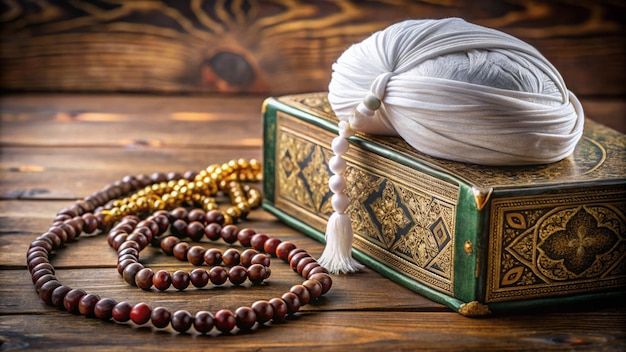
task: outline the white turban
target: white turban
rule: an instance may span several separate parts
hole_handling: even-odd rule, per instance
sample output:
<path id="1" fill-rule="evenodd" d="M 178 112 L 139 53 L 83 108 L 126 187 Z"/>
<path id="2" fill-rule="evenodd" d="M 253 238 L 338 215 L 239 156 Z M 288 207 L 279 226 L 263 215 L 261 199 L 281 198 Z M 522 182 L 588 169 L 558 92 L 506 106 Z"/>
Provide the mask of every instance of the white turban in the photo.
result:
<path id="1" fill-rule="evenodd" d="M 582 134 L 584 117 L 582 108 L 576 97 L 568 91 L 558 71 L 532 46 L 514 37 L 499 31 L 472 24 L 457 18 L 439 20 L 411 20 L 398 23 L 376 33 L 345 51 L 333 66 L 332 78 L 329 87 L 329 102 L 339 119 L 347 121 L 367 95 L 379 99 L 383 103 L 374 115 L 355 120 L 352 128 L 363 133 L 399 135 L 418 151 L 440 158 L 486 165 L 512 165 L 548 163 L 558 161 L 570 155 Z"/>
<path id="2" fill-rule="evenodd" d="M 418 151 L 439 158 L 485 165 L 524 165 L 556 162 L 571 154 L 582 134 L 584 121 L 583 109 L 574 94 L 568 91 L 558 71 L 532 46 L 514 37 L 498 31 L 469 23 L 457 18 L 438 20 L 410 20 L 394 24 L 346 50 L 333 66 L 328 98 L 332 108 L 339 119 L 340 136 L 334 139 L 332 147 L 336 155 L 330 160 L 330 169 L 335 174 L 330 180 L 334 212 L 329 220 L 326 235 L 327 245 L 319 261 L 332 272 L 352 272 L 362 267 L 351 258 L 352 231 L 349 217 L 345 212 L 350 200 L 344 195 L 345 183 L 343 176 L 346 166 L 342 156 L 348 149 L 347 138 L 356 131 L 369 134 L 398 135 Z"/>

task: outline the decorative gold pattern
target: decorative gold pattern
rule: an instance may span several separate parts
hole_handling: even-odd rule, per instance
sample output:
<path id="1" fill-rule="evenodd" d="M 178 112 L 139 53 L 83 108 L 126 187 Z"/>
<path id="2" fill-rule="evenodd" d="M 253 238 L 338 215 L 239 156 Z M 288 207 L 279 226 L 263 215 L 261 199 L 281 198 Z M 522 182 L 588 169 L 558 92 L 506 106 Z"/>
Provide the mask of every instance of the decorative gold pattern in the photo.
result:
<path id="1" fill-rule="evenodd" d="M 486 188 L 482 188 L 474 187 L 472 189 L 474 196 L 476 204 L 477 209 L 481 212 L 489 200 L 494 189 L 490 187 Z"/>
<path id="2" fill-rule="evenodd" d="M 626 255 L 626 225 L 625 206 L 626 192 L 618 189 L 603 189 L 591 194 L 587 191 L 573 192 L 493 201 L 490 245 L 489 274 L 487 286 L 487 302 L 503 301 L 521 297 L 534 298 L 621 287 L 626 284 L 626 267 L 623 262 Z"/>
<path id="3" fill-rule="evenodd" d="M 488 242 L 472 237 L 462 249 L 477 262 L 470 286 L 485 287 L 483 303 L 469 302 L 461 307 L 462 314 L 471 315 L 489 314 L 486 303 L 552 297 L 625 288 L 626 284 L 626 200 L 624 171 L 626 167 L 626 136 L 588 120 L 584 135 L 572 156 L 554 164 L 525 167 L 488 167 L 451 162 L 430 157 L 414 150 L 399 138 L 358 135 L 346 156 L 349 165 L 346 176 L 351 203 L 348 209 L 356 235 L 354 246 L 375 260 L 427 286 L 455 297 L 454 287 L 464 287 L 464 282 L 454 283 L 454 247 L 459 187 L 449 179 L 455 179 L 474 190 L 476 209 L 485 213 L 489 228 L 479 228 L 480 233 L 489 233 Z M 278 111 L 276 118 L 277 137 L 275 179 L 276 207 L 322 232 L 332 210 L 326 185 L 330 174 L 326 165 L 332 153 L 328 147 L 335 135 L 316 125 L 334 126 L 336 120 L 324 93 L 281 97 L 279 101 L 321 118 L 313 122 Z M 392 158 L 361 150 L 360 145 L 375 145 Z M 426 174 L 395 160 L 407 160 L 434 172 Z M 464 203 L 462 209 L 475 219 L 477 214 Z M 463 268 L 457 268 L 459 274 L 463 274 Z"/>
<path id="4" fill-rule="evenodd" d="M 382 157 L 369 155 L 365 158 L 356 146 L 347 153 L 348 167 L 346 174 L 347 186 L 346 193 L 352 201 L 346 211 L 351 217 L 356 237 L 355 248 L 368 248 L 368 254 L 376 252 L 379 261 L 437 289 L 452 294 L 453 264 L 452 255 L 454 247 L 455 210 L 458 187 L 388 160 Z M 276 167 L 275 200 L 280 209 L 306 221 L 321 231 L 325 231 L 325 222 L 333 211 L 330 202 L 332 194 L 326 185 L 331 174 L 326 163 L 331 156 L 330 143 L 334 135 L 321 129 L 311 130 L 311 126 L 287 114 L 277 112 L 278 143 L 276 149 Z M 381 174 L 381 170 L 385 170 L 385 178 Z"/>

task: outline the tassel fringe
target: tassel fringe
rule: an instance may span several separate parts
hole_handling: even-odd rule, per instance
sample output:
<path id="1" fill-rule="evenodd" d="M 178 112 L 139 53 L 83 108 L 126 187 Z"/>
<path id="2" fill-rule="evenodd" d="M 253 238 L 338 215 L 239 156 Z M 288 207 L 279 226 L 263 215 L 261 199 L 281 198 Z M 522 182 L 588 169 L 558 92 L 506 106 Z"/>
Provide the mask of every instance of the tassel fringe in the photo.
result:
<path id="1" fill-rule="evenodd" d="M 351 251 L 352 247 L 353 235 L 349 214 L 334 212 L 328 221 L 326 233 L 326 246 L 318 262 L 333 274 L 346 273 L 352 273 L 361 270 L 364 266 L 356 261 L 352 256 Z"/>

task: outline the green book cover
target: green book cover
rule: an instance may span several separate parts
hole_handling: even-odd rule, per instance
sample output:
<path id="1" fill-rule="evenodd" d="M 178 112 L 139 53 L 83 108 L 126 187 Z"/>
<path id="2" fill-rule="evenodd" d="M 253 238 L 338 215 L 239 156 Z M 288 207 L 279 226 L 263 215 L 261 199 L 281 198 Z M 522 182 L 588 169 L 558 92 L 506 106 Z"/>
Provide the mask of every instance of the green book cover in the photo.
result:
<path id="1" fill-rule="evenodd" d="M 573 155 L 557 163 L 528 167 L 488 167 L 442 160 L 419 153 L 399 138 L 370 136 L 358 134 L 350 139 L 351 147 L 346 156 L 348 163 L 346 192 L 351 200 L 348 210 L 355 231 L 354 256 L 369 267 L 417 292 L 469 316 L 484 315 L 493 312 L 611 299 L 624 294 L 626 283 L 626 176 L 626 136 L 587 119 L 584 134 Z M 288 224 L 324 243 L 325 224 L 332 211 L 327 183 L 331 173 L 327 165 L 333 154 L 329 144 L 337 134 L 336 120 L 324 93 L 311 93 L 267 99 L 263 106 L 264 124 L 264 208 Z"/>

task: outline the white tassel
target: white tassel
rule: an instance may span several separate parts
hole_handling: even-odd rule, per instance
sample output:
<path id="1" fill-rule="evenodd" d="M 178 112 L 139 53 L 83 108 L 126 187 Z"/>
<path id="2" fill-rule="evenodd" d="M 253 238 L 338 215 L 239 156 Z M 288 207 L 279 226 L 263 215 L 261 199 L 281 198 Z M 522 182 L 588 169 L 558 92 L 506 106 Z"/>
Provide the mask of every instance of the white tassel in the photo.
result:
<path id="1" fill-rule="evenodd" d="M 326 232 L 326 246 L 322 255 L 318 260 L 319 263 L 333 274 L 358 272 L 364 266 L 353 259 L 351 254 L 353 235 L 349 214 L 334 212 L 329 219 Z"/>
<path id="2" fill-rule="evenodd" d="M 346 163 L 342 156 L 347 152 L 349 145 L 347 138 L 355 133 L 347 121 L 341 121 L 338 126 L 339 128 L 339 136 L 332 140 L 332 148 L 335 155 L 329 160 L 329 167 L 334 174 L 329 180 L 329 188 L 334 194 L 332 198 L 332 205 L 334 212 L 329 219 L 326 231 L 326 246 L 318 262 L 333 274 L 344 273 L 351 273 L 361 270 L 364 266 L 353 259 L 351 252 L 353 239 L 354 236 L 349 215 L 345 213 L 350 201 L 344 192 L 346 185 L 344 175 L 346 168 Z"/>

